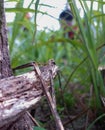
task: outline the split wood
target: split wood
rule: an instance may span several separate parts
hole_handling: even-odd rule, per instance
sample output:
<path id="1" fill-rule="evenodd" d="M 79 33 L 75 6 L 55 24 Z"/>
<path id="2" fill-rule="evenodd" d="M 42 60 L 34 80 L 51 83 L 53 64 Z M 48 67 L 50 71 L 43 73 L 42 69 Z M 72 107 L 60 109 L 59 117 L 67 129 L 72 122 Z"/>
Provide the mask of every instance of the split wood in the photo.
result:
<path id="1" fill-rule="evenodd" d="M 18 76 L 14 76 L 0 80 L 0 128 L 1 128 L 5 125 L 15 121 L 28 110 L 32 108 L 41 98 L 45 95 L 47 99 L 52 113 L 56 123 L 57 129 L 58 130 L 64 130 L 62 123 L 56 109 L 56 103 L 54 91 L 54 87 L 53 89 L 52 87 L 52 94 L 50 94 L 49 90 L 52 86 L 53 87 L 53 79 L 56 75 L 58 70 L 58 68 L 53 60 L 49 60 L 48 64 L 44 66 L 40 66 L 40 68 L 37 63 L 34 62 L 30 64 L 29 65 L 34 67 L 34 71 L 29 72 Z"/>

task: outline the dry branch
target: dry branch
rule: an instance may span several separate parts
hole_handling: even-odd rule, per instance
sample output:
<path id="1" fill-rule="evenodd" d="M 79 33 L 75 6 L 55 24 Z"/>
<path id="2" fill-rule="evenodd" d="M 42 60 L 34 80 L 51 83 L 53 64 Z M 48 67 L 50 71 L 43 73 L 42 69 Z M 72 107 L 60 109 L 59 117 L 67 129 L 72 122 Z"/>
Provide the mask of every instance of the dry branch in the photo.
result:
<path id="1" fill-rule="evenodd" d="M 53 79 L 52 75 L 52 71 L 50 69 L 50 74 L 51 78 L 50 76 L 51 82 L 50 81 L 51 86 L 50 84 L 51 88 L 51 93 L 48 91 L 47 91 L 45 82 L 42 77 L 41 72 L 37 64 L 34 64 L 34 67 L 37 73 L 42 84 L 42 86 L 44 93 L 46 96 L 48 102 L 53 116 L 56 124 L 56 129 L 59 130 L 64 130 L 64 128 L 60 118 L 57 112 L 56 103 L 55 95 L 54 90 L 54 88 L 52 80 Z M 51 64 L 51 62 L 48 63 Z"/>
<path id="2" fill-rule="evenodd" d="M 14 76 L 0 80 L 0 128 L 8 123 L 10 123 L 14 121 L 18 118 L 20 117 L 20 115 L 24 114 L 25 111 L 29 109 L 34 105 L 44 96 L 41 82 L 40 81 L 38 74 L 34 71 L 30 71 L 32 72 L 29 72 L 19 76 Z M 49 61 L 49 62 L 47 65 L 43 66 L 40 67 L 41 75 L 42 78 L 45 83 L 46 87 L 46 89 L 49 89 L 50 85 L 50 71 L 52 71 L 52 74 L 53 78 L 55 77 L 58 67 L 56 66 L 54 62 Z"/>

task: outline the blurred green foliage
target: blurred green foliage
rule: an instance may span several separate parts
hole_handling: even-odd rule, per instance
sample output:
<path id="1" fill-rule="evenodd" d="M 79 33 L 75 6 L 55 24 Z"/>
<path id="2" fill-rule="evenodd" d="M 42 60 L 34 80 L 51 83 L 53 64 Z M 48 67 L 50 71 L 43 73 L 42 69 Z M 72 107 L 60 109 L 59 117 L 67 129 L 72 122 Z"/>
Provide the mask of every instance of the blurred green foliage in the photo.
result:
<path id="1" fill-rule="evenodd" d="M 44 128 L 40 127 L 34 127 L 34 129 L 32 130 L 46 130 Z"/>

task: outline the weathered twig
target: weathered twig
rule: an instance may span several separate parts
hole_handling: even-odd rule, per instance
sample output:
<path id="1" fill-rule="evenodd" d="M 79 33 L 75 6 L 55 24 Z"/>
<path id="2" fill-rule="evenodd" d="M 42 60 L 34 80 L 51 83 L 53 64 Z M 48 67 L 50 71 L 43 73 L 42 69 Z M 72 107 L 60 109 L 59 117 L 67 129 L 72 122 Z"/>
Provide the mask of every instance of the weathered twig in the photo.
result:
<path id="1" fill-rule="evenodd" d="M 6 124 L 8 124 L 14 121 L 21 116 L 25 112 L 33 106 L 41 99 L 44 94 L 42 88 L 42 84 L 37 73 L 34 71 L 32 71 L 25 74 L 18 76 L 14 76 L 0 80 L 0 128 Z M 45 84 L 47 90 L 49 89 L 50 85 L 50 72 L 52 69 L 52 74 L 53 78 L 55 77 L 58 67 L 54 64 L 50 65 L 49 62 L 47 65 L 40 67 L 41 75 Z"/>
<path id="2" fill-rule="evenodd" d="M 29 116 L 36 126 L 40 127 L 39 123 L 34 119 L 36 118 L 33 118 L 31 114 L 27 111 L 28 116 Z"/>
<path id="3" fill-rule="evenodd" d="M 53 95 L 52 93 L 52 97 L 50 93 L 46 88 L 46 85 L 44 80 L 43 79 L 42 73 L 41 72 L 37 64 L 34 65 L 34 66 L 37 73 L 42 84 L 43 90 L 47 98 L 47 100 L 48 102 L 52 113 L 56 123 L 57 130 L 64 130 L 64 128 L 60 118 L 57 112 L 56 107 L 56 103 L 55 98 L 54 91 L 52 88 Z M 50 70 L 50 75 L 52 71 L 53 70 Z M 52 62 L 50 62 L 50 65 L 52 65 Z"/>

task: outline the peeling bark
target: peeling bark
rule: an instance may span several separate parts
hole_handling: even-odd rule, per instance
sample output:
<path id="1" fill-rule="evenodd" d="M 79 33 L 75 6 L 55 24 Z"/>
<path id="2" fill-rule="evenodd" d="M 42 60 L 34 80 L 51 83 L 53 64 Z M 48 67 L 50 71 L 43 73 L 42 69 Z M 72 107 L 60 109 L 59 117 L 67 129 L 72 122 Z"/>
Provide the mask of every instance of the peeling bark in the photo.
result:
<path id="1" fill-rule="evenodd" d="M 43 94 L 43 92 L 42 85 L 38 76 L 36 72 L 35 74 L 35 71 L 34 71 L 18 76 L 14 76 L 0 80 L 0 128 L 1 128 L 5 125 L 10 124 L 16 120 L 20 118 L 20 115 L 24 115 L 25 112 L 33 106 L 42 98 Z M 57 67 L 55 64 L 49 65 L 47 65 L 40 68 L 41 70 L 41 76 L 43 79 L 45 83 L 46 88 L 47 90 L 50 86 L 50 71 L 52 71 L 52 75 L 54 79 L 55 76 L 57 71 Z"/>

